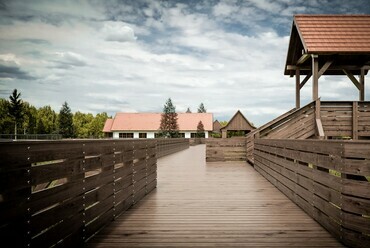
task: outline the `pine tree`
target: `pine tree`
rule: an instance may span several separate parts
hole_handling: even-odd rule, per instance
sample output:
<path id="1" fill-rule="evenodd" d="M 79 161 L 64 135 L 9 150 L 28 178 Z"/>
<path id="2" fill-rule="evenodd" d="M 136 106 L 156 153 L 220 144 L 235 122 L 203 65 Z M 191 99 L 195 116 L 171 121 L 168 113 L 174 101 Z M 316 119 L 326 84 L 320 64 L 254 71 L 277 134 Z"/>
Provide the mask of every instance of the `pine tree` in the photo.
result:
<path id="1" fill-rule="evenodd" d="M 203 121 L 199 121 L 198 125 L 197 126 L 197 132 L 196 136 L 199 138 L 203 138 L 205 137 L 204 126 L 202 122 Z"/>
<path id="2" fill-rule="evenodd" d="M 166 102 L 164 106 L 162 115 L 161 116 L 161 121 L 159 129 L 160 129 L 160 136 L 167 138 L 175 138 L 179 136 L 179 129 L 177 121 L 177 116 L 176 109 L 172 102 L 171 98 L 169 98 Z"/>
<path id="3" fill-rule="evenodd" d="M 188 106 L 186 113 L 192 113 L 189 107 Z"/>
<path id="4" fill-rule="evenodd" d="M 198 113 L 206 113 L 206 110 L 203 103 L 201 103 L 198 109 Z"/>
<path id="5" fill-rule="evenodd" d="M 73 117 L 73 115 L 70 108 L 69 107 L 67 102 L 63 102 L 65 103 L 63 104 L 59 114 L 59 131 L 61 135 L 62 133 L 63 138 L 70 138 L 74 137 Z"/>
<path id="6" fill-rule="evenodd" d="M 15 140 L 17 140 L 17 126 L 22 122 L 23 116 L 23 103 L 21 99 L 20 100 L 21 93 L 18 93 L 16 88 L 13 92 L 12 95 L 11 94 L 9 98 L 10 98 L 9 115 L 10 115 L 14 122 L 14 128 Z"/>

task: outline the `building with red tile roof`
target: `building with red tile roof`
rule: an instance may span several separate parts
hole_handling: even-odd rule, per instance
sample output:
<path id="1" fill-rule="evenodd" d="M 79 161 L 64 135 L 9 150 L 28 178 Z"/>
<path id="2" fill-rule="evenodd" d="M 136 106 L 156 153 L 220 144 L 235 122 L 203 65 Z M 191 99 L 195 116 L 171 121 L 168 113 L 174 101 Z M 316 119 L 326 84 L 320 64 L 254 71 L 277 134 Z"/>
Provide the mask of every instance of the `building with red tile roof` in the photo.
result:
<path id="1" fill-rule="evenodd" d="M 103 131 L 108 137 L 119 138 L 155 138 L 157 133 L 158 133 L 161 119 L 161 113 L 117 113 L 113 119 L 108 119 L 104 126 Z M 204 124 L 205 136 L 207 139 L 209 134 L 213 129 L 213 113 L 178 113 L 178 122 L 180 135 L 186 138 L 190 138 L 195 136 L 199 120 Z"/>
<path id="2" fill-rule="evenodd" d="M 292 77 L 296 76 L 296 105 L 298 109 L 300 105 L 300 90 L 311 77 L 312 79 L 313 92 L 312 101 L 319 99 L 318 82 L 319 78 L 324 75 L 346 75 L 359 90 L 359 100 L 364 102 L 365 94 L 365 76 L 370 68 L 370 15 L 305 15 L 295 15 L 293 21 L 289 45 L 284 74 Z M 300 81 L 300 75 L 305 75 L 304 79 Z M 355 76 L 358 76 L 358 80 Z"/>

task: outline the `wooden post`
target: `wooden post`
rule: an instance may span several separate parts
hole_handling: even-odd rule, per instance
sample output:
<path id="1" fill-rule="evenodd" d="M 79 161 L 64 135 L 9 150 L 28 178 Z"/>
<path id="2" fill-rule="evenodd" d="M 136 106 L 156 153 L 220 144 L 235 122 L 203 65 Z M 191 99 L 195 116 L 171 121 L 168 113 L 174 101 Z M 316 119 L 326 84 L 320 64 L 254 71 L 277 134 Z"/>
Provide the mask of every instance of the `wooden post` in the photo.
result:
<path id="1" fill-rule="evenodd" d="M 360 82 L 359 100 L 361 101 L 365 101 L 365 70 L 363 69 L 361 69 Z"/>
<path id="2" fill-rule="evenodd" d="M 318 55 L 312 55 L 312 74 L 313 90 L 312 101 L 315 101 L 318 97 L 318 63 Z"/>
<path id="3" fill-rule="evenodd" d="M 227 130 L 222 130 L 222 138 L 227 138 Z"/>
<path id="4" fill-rule="evenodd" d="M 357 140 L 358 138 L 358 102 L 353 102 L 352 115 L 352 138 L 353 140 Z"/>
<path id="5" fill-rule="evenodd" d="M 296 75 L 295 73 L 296 79 L 296 108 L 299 109 L 300 107 L 300 70 L 298 69 L 296 69 Z"/>
<path id="6" fill-rule="evenodd" d="M 321 120 L 321 112 L 320 114 L 321 108 L 321 103 L 319 98 L 317 98 L 315 104 L 315 119 L 317 135 L 319 139 L 323 139 L 325 138 L 325 134 L 323 128 Z"/>

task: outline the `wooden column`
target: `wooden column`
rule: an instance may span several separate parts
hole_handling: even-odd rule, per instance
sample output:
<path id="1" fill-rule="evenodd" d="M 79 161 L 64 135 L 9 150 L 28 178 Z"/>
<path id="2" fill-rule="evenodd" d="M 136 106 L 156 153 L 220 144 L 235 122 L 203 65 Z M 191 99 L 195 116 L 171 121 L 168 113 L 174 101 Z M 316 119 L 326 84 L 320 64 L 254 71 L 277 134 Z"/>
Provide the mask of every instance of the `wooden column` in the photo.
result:
<path id="1" fill-rule="evenodd" d="M 360 81 L 359 98 L 360 101 L 365 101 L 365 70 L 363 69 L 361 69 Z"/>
<path id="2" fill-rule="evenodd" d="M 296 75 L 295 73 L 296 79 L 296 108 L 299 109 L 300 107 L 300 70 L 298 69 L 296 69 Z"/>
<path id="3" fill-rule="evenodd" d="M 314 101 L 318 99 L 318 77 L 319 79 L 318 70 L 318 55 L 312 55 L 312 78 L 313 86 L 312 84 L 313 90 L 312 100 Z"/>
<path id="4" fill-rule="evenodd" d="M 358 138 L 358 102 L 353 102 L 352 113 L 352 138 L 353 140 L 357 140 Z"/>

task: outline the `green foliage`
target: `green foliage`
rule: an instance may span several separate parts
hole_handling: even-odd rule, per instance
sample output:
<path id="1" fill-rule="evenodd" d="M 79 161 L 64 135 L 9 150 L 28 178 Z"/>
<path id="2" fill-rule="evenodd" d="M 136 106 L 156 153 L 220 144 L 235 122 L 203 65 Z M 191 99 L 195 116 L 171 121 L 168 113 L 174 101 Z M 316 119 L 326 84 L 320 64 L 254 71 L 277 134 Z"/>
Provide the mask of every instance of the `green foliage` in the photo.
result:
<path id="1" fill-rule="evenodd" d="M 73 138 L 74 136 L 73 116 L 73 115 L 70 108 L 69 107 L 67 102 L 64 102 L 61 109 L 60 109 L 58 121 L 59 125 L 59 132 L 63 137 L 64 138 Z"/>
<path id="2" fill-rule="evenodd" d="M 73 115 L 67 103 L 64 103 L 62 108 L 63 112 L 62 118 L 59 118 L 57 113 L 48 105 L 38 109 L 27 102 L 20 101 L 20 93 L 14 91 L 9 100 L 4 99 L 0 99 L 0 134 L 13 134 L 15 130 L 14 115 L 9 113 L 12 107 L 11 101 L 16 105 L 20 103 L 22 104 L 22 108 L 20 121 L 17 123 L 17 127 L 21 127 L 24 134 L 59 134 L 59 125 L 65 120 L 72 116 L 72 124 L 67 122 L 68 127 L 73 127 L 73 129 L 62 129 L 68 131 L 68 137 L 87 138 L 104 138 L 104 133 L 102 132 L 106 119 L 109 118 L 106 112 L 99 113 L 94 117 L 91 113 L 85 114 L 86 113 L 77 112 Z M 19 113 L 19 110 L 13 111 L 14 112 Z"/>
<path id="3" fill-rule="evenodd" d="M 206 111 L 205 107 L 203 103 L 201 103 L 198 109 L 198 113 L 206 113 Z"/>
<path id="4" fill-rule="evenodd" d="M 214 138 L 221 138 L 222 136 L 222 134 L 220 133 L 211 133 L 211 137 Z"/>
<path id="5" fill-rule="evenodd" d="M 161 114 L 161 119 L 160 128 L 159 126 L 160 131 L 159 136 L 167 138 L 175 138 L 179 137 L 179 129 L 177 121 L 178 117 L 177 118 L 176 108 L 173 104 L 171 98 L 169 98 L 166 102 L 164 106 L 162 116 Z"/>
<path id="6" fill-rule="evenodd" d="M 39 134 L 53 134 L 58 133 L 58 118 L 56 112 L 48 105 L 38 109 L 37 114 L 37 123 L 36 127 L 38 135 Z"/>
<path id="7" fill-rule="evenodd" d="M 219 122 L 221 126 L 221 127 L 225 127 L 228 123 L 228 121 L 221 121 Z"/>
<path id="8" fill-rule="evenodd" d="M 104 136 L 103 130 L 105 122 L 109 118 L 106 112 L 102 112 L 104 113 L 98 113 L 92 121 L 90 127 L 91 135 L 95 138 L 103 138 Z"/>
<path id="9" fill-rule="evenodd" d="M 228 131 L 227 133 L 227 137 L 229 138 L 234 137 L 241 137 L 245 136 L 245 131 Z"/>
<path id="10" fill-rule="evenodd" d="M 37 122 L 37 109 L 33 106 L 28 103 L 29 102 L 25 102 L 23 103 L 24 119 L 22 125 L 24 134 L 37 134 L 37 128 L 36 130 Z"/>
<path id="11" fill-rule="evenodd" d="M 90 136 L 90 129 L 91 123 L 93 119 L 93 115 L 89 113 L 89 114 L 82 113 L 78 111 L 73 115 L 73 125 L 75 128 L 75 135 L 80 138 L 89 138 Z"/>
<path id="12" fill-rule="evenodd" d="M 203 138 L 205 137 L 204 126 L 202 122 L 203 121 L 199 121 L 199 122 L 197 126 L 197 132 L 196 134 L 197 138 Z"/>
<path id="13" fill-rule="evenodd" d="M 14 123 L 9 114 L 10 102 L 4 99 L 0 99 L 0 133 L 3 134 L 12 134 L 14 131 Z"/>

